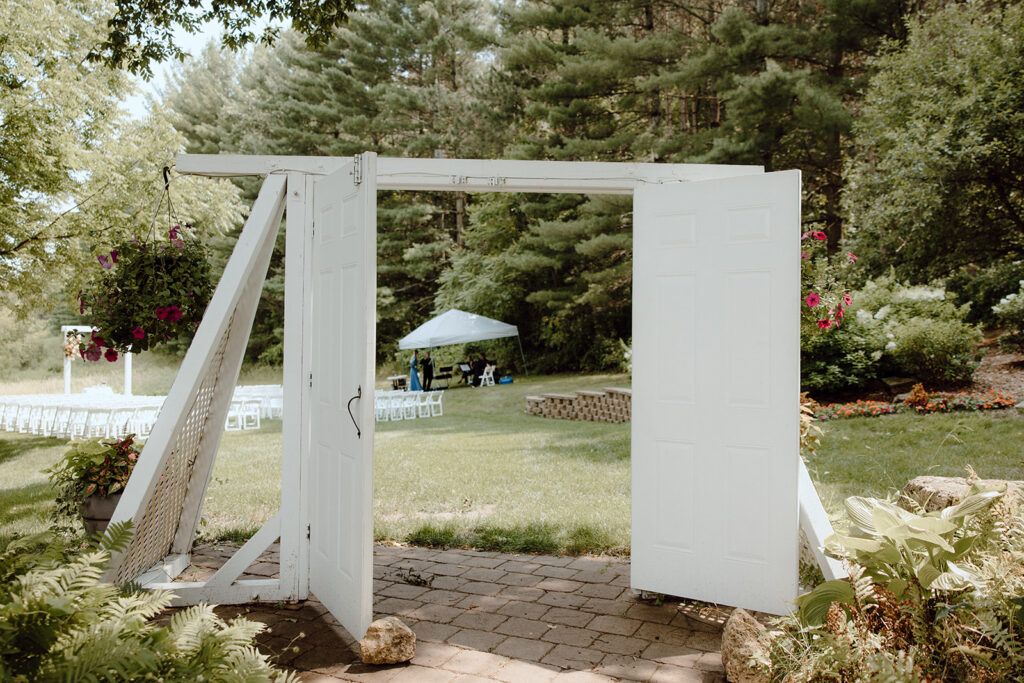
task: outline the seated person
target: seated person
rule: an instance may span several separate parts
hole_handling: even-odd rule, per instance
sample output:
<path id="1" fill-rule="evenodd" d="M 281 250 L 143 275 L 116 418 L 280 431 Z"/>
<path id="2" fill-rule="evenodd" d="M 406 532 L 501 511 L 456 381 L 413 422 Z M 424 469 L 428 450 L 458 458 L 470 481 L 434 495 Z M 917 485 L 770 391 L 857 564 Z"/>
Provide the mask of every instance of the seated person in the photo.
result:
<path id="1" fill-rule="evenodd" d="M 472 386 L 480 386 L 480 379 L 486 367 L 490 364 L 483 353 L 480 353 L 477 360 L 472 361 Z"/>

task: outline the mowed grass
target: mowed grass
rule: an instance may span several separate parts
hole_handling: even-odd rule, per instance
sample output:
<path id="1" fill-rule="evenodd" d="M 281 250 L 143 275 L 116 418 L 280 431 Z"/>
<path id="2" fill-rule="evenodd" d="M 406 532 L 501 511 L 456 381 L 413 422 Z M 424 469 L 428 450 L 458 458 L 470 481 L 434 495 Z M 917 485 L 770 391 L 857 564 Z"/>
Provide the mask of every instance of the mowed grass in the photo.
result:
<path id="1" fill-rule="evenodd" d="M 807 458 L 808 468 L 826 508 L 834 518 L 840 515 L 845 498 L 855 495 L 881 497 L 892 495 L 914 477 L 924 475 L 966 477 L 965 467 L 969 465 L 983 478 L 1024 480 L 1024 416 L 1015 409 L 988 412 L 922 415 L 908 414 L 817 422 L 824 432 L 820 449 Z"/>
<path id="2" fill-rule="evenodd" d="M 374 526 L 376 539 L 530 552 L 628 552 L 630 520 L 630 426 L 545 419 L 524 414 L 525 396 L 629 385 L 624 376 L 555 376 L 519 378 L 511 385 L 475 389 L 462 387 L 445 392 L 443 417 L 376 424 Z M 889 496 L 918 474 L 961 476 L 968 464 L 986 478 L 1024 479 L 1024 415 L 1011 411 L 920 416 L 904 415 L 819 422 L 824 432 L 820 449 L 808 458 L 808 466 L 828 511 L 838 518 L 844 498 L 851 495 Z M 242 540 L 251 534 L 278 509 L 280 498 L 281 421 L 266 421 L 260 431 L 225 433 L 206 497 L 200 533 L 206 538 Z M 0 538 L 47 529 L 54 494 L 41 470 L 55 463 L 65 448 L 64 441 L 0 432 Z"/>
<path id="3" fill-rule="evenodd" d="M 378 423 L 376 435 L 374 526 L 377 539 L 411 540 L 432 545 L 469 545 L 480 548 L 535 552 L 627 551 L 630 544 L 630 425 L 552 420 L 524 413 L 526 395 L 629 386 L 627 376 L 557 376 L 518 378 L 514 384 L 479 388 L 462 387 L 444 392 L 444 417 Z"/>

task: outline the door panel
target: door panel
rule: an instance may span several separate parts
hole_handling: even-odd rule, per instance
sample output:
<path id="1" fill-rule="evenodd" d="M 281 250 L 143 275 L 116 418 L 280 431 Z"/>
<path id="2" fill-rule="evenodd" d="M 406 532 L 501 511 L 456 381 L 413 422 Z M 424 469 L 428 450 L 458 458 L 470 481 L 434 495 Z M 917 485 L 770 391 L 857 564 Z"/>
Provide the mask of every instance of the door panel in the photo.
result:
<path id="1" fill-rule="evenodd" d="M 376 277 L 376 228 L 375 155 L 367 154 L 314 184 L 313 266 L 314 282 L 311 383 L 310 496 L 310 589 L 355 638 L 362 638 L 372 619 L 373 371 Z M 362 183 L 357 183 L 357 171 L 361 171 Z"/>
<path id="2" fill-rule="evenodd" d="M 632 586 L 639 589 L 776 613 L 788 612 L 797 587 L 798 510 L 799 302 L 800 175 L 797 170 L 692 183 L 639 185 L 634 195 L 633 404 L 632 421 Z"/>

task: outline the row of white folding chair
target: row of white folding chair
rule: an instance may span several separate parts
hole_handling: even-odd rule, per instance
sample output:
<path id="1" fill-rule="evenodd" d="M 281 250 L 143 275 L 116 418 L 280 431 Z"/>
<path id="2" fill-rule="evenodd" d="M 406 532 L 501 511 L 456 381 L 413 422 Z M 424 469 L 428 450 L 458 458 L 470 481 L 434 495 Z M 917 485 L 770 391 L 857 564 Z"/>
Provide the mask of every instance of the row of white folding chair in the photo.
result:
<path id="1" fill-rule="evenodd" d="M 143 436 L 149 433 L 158 413 L 162 397 L 133 397 L 128 401 L 138 405 L 125 405 L 121 403 L 102 400 L 84 400 L 80 397 L 70 397 L 47 395 L 4 397 L 0 400 L 0 418 L 4 430 L 68 438 L 125 436 L 129 433 L 135 433 Z"/>
<path id="2" fill-rule="evenodd" d="M 261 425 L 262 402 L 259 398 L 242 399 L 234 398 L 230 405 L 225 424 L 225 430 L 232 431 L 259 429 Z"/>
<path id="3" fill-rule="evenodd" d="M 376 392 L 375 397 L 375 420 L 380 421 L 394 421 L 443 415 L 443 391 L 433 392 L 417 392 L 393 391 L 391 392 Z"/>
<path id="4" fill-rule="evenodd" d="M 258 400 L 261 417 L 280 419 L 283 415 L 283 406 L 284 400 L 283 385 L 247 385 L 235 387 L 233 398 L 237 400 Z"/>

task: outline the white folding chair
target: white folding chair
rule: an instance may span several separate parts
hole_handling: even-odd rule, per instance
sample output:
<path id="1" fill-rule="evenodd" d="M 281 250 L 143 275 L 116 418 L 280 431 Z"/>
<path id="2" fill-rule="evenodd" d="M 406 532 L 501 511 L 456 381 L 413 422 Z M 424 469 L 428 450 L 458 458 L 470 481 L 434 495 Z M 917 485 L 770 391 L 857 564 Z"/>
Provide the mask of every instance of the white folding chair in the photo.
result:
<path id="1" fill-rule="evenodd" d="M 485 368 L 481 376 L 480 381 L 480 386 L 494 386 L 495 383 L 493 375 L 495 369 L 495 365 L 489 365 L 485 367 Z"/>
<path id="2" fill-rule="evenodd" d="M 420 418 L 426 418 L 431 416 L 429 405 L 430 401 L 429 397 L 432 392 L 425 392 L 418 394 L 417 409 L 417 416 Z"/>
<path id="3" fill-rule="evenodd" d="M 375 395 L 375 421 L 388 421 L 390 414 L 390 406 L 389 398 L 379 395 Z"/>
<path id="4" fill-rule="evenodd" d="M 440 391 L 436 392 L 431 392 L 428 399 L 428 407 L 430 416 L 443 416 L 443 410 L 442 400 L 444 391 Z"/>
<path id="5" fill-rule="evenodd" d="M 416 419 L 419 400 L 418 392 L 406 392 L 406 396 L 403 397 L 402 402 L 403 415 L 404 419 Z"/>
<path id="6" fill-rule="evenodd" d="M 120 438 L 126 436 L 129 432 L 129 427 L 136 412 L 136 408 L 130 408 L 120 407 L 111 410 L 109 414 L 106 435 L 109 438 Z"/>

